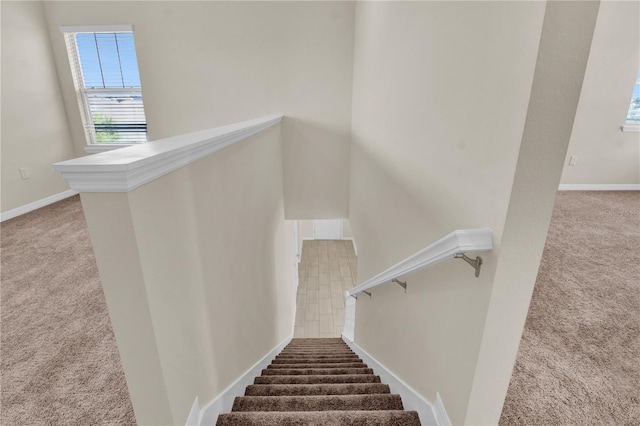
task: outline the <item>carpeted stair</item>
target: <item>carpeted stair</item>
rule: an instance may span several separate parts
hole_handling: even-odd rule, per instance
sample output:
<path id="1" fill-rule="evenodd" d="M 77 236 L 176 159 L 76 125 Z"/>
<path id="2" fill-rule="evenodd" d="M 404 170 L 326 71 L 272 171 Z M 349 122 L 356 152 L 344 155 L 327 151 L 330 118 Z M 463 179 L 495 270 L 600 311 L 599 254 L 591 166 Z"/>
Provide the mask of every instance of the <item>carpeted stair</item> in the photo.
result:
<path id="1" fill-rule="evenodd" d="M 400 396 L 390 393 L 389 385 L 380 384 L 380 378 L 340 339 L 321 338 L 317 339 L 293 339 L 252 384 L 246 388 L 245 396 L 235 398 L 231 413 L 219 415 L 216 426 L 268 426 L 319 425 L 371 426 L 375 425 L 412 426 L 421 425 L 416 411 L 404 411 Z"/>

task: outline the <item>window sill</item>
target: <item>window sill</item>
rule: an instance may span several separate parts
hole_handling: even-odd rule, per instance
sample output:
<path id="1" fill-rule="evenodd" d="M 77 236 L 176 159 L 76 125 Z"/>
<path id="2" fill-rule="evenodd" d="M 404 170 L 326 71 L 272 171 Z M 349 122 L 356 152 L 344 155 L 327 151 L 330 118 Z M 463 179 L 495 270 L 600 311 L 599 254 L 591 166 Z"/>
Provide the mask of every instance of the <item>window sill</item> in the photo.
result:
<path id="1" fill-rule="evenodd" d="M 105 152 L 121 148 L 133 146 L 136 144 L 90 144 L 92 145 L 87 145 L 84 149 L 87 153 L 91 154 Z"/>
<path id="2" fill-rule="evenodd" d="M 620 129 L 624 132 L 640 132 L 640 122 L 626 122 Z"/>

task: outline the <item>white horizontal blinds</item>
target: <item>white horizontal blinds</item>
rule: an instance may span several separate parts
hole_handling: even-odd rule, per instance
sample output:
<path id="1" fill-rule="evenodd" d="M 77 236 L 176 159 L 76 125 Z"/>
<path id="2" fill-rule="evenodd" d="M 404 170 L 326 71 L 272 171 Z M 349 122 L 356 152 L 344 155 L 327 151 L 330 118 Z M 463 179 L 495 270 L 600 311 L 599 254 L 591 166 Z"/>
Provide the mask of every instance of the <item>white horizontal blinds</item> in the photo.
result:
<path id="1" fill-rule="evenodd" d="M 141 143 L 147 140 L 147 129 L 133 35 L 131 32 L 117 32 L 85 32 L 73 33 L 73 41 L 76 59 L 72 66 L 75 70 L 75 79 L 82 98 L 85 124 L 92 143 Z"/>

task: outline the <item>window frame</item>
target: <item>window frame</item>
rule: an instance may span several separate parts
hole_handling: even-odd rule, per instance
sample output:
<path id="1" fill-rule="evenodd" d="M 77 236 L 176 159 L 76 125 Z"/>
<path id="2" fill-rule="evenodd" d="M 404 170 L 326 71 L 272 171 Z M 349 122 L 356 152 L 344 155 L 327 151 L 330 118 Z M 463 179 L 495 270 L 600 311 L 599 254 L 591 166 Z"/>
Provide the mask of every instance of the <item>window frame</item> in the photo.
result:
<path id="1" fill-rule="evenodd" d="M 101 152 L 123 147 L 142 144 L 148 142 L 148 131 L 145 132 L 145 141 L 141 142 L 98 142 L 90 106 L 89 95 L 99 93 L 111 93 L 136 94 L 140 95 L 145 116 L 145 127 L 147 123 L 141 86 L 136 88 L 89 88 L 85 87 L 80 55 L 78 49 L 76 34 L 81 33 L 127 33 L 134 34 L 133 25 L 124 24 L 124 25 L 61 26 L 60 31 L 64 37 L 69 61 L 70 69 L 78 103 L 84 132 L 87 144 L 85 151 L 91 153 Z"/>
<path id="2" fill-rule="evenodd" d="M 625 121 L 621 129 L 624 132 L 640 132 L 640 121 L 630 121 L 628 120 L 631 103 L 634 100 L 633 93 L 635 93 L 637 86 L 640 86 L 640 71 L 639 69 L 633 89 L 632 96 L 630 100 L 629 109 L 625 118 Z"/>

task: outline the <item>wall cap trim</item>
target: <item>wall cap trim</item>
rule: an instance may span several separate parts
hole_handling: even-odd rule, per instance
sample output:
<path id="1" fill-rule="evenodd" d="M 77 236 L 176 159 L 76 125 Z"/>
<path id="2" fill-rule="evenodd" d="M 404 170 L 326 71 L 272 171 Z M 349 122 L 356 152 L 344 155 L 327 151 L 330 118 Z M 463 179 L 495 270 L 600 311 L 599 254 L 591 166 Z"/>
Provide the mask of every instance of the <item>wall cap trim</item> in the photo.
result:
<path id="1" fill-rule="evenodd" d="M 388 283 L 393 279 L 433 265 L 448 259 L 453 259 L 454 254 L 462 252 L 485 251 L 492 250 L 492 231 L 488 228 L 479 228 L 475 229 L 466 229 L 456 230 L 380 273 L 366 280 L 348 291 L 348 296 L 353 296 L 363 291 Z"/>
<path id="2" fill-rule="evenodd" d="M 269 115 L 264 117 L 243 122 L 158 140 L 151 142 L 78 158 L 53 164 L 53 169 L 61 173 L 72 189 L 81 192 L 127 192 L 167 174 L 281 122 L 283 115 Z"/>

